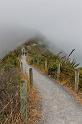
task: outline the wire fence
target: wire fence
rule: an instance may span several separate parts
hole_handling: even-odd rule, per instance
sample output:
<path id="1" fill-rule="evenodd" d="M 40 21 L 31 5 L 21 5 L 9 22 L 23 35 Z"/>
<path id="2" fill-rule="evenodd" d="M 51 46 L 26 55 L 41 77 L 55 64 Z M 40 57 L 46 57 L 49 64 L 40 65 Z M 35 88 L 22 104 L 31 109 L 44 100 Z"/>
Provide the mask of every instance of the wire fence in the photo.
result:
<path id="1" fill-rule="evenodd" d="M 65 62 L 65 66 L 64 63 L 59 62 L 55 60 L 49 60 L 51 59 L 47 60 L 46 58 L 40 58 L 42 57 L 38 58 L 33 56 L 29 54 L 28 53 L 28 57 L 27 59 L 28 63 L 32 64 L 37 67 L 42 71 L 46 72 L 49 76 L 57 80 L 64 85 L 67 85 L 77 92 L 82 91 L 82 75 L 79 70 L 79 68 L 72 68 L 69 64 L 68 66 Z"/>
<path id="2" fill-rule="evenodd" d="M 18 119 L 20 116 L 20 109 L 19 108 L 20 104 L 19 99 L 19 95 L 17 92 L 14 97 L 11 99 L 10 100 L 4 107 L 0 112 L 0 124 L 11 124 L 16 123 L 20 120 Z"/>
<path id="3" fill-rule="evenodd" d="M 0 124 L 26 124 L 28 123 L 29 103 L 29 91 L 28 84 L 29 86 L 29 81 L 30 80 L 26 79 L 23 78 L 24 76 L 24 67 L 22 70 L 21 66 L 21 62 L 20 65 L 20 70 L 22 74 L 22 78 L 21 76 L 21 73 L 20 76 L 21 77 L 20 80 L 17 81 L 19 81 L 18 84 L 14 84 L 13 86 L 12 82 L 10 86 L 10 87 L 7 88 L 9 88 L 11 88 L 7 90 L 9 91 L 5 91 L 9 93 L 5 94 L 5 97 L 2 96 L 0 100 L 1 103 L 0 104 L 1 105 L 0 108 Z M 14 85 L 16 87 L 13 90 Z M 3 103 L 5 104 L 2 105 L 2 103 Z M 5 99 L 7 100 L 2 100 Z M 14 78 L 13 79 L 14 81 Z M 6 86 L 7 87 L 7 84 Z"/>
<path id="4" fill-rule="evenodd" d="M 27 124 L 28 122 L 28 115 L 29 117 L 28 113 L 29 111 L 28 104 L 29 106 L 27 87 L 28 81 L 24 80 L 22 80 L 19 87 L 18 86 L 18 90 L 14 95 L 3 108 L 0 112 L 0 124 Z M 38 59 L 34 60 L 33 61 L 33 57 L 31 55 L 29 62 L 30 63 L 35 65 L 43 71 L 45 72 L 51 77 L 59 81 L 59 82 L 63 82 L 67 85 L 69 85 L 78 92 L 78 90 L 82 88 L 82 86 L 80 82 L 82 82 L 82 75 L 80 74 L 78 69 L 76 70 L 70 68 L 70 70 L 68 67 L 62 68 L 61 63 L 59 63 L 52 61 L 48 60 L 48 61 L 44 59 L 39 61 Z M 31 87 L 33 82 L 33 77 L 32 70 L 30 67 L 29 71 L 30 85 Z M 24 69 L 21 71 L 25 71 L 25 69 L 21 67 L 23 66 L 20 64 L 21 69 Z"/>
<path id="5" fill-rule="evenodd" d="M 28 120 L 28 109 L 29 111 L 28 106 L 28 100 L 27 87 L 26 86 L 28 82 L 22 81 L 21 82 L 19 89 L 16 93 L 8 102 L 2 109 L 0 112 L 0 124 L 27 124 Z"/>

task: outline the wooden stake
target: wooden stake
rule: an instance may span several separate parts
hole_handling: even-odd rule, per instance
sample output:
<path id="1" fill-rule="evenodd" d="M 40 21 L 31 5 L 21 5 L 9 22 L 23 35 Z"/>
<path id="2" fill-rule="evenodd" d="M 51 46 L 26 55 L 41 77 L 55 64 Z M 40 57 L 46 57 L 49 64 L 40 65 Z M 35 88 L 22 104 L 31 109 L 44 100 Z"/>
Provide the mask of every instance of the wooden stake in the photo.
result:
<path id="1" fill-rule="evenodd" d="M 59 82 L 60 74 L 60 63 L 58 64 L 57 73 L 57 79 Z"/>
<path id="2" fill-rule="evenodd" d="M 75 90 L 77 94 L 78 92 L 78 90 L 79 86 L 78 88 L 79 82 L 79 69 L 76 69 L 75 72 Z"/>
<path id="3" fill-rule="evenodd" d="M 29 77 L 30 85 L 32 88 L 33 84 L 33 73 L 32 68 L 29 68 Z"/>
<path id="4" fill-rule="evenodd" d="M 45 72 L 48 73 L 48 63 L 46 58 L 45 63 Z"/>

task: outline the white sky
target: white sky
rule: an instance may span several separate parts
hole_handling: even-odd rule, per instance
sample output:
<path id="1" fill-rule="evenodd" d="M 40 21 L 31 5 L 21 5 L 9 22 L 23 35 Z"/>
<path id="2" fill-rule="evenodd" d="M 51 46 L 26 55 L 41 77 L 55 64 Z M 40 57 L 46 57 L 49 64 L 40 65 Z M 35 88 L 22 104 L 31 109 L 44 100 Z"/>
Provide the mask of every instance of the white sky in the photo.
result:
<path id="1" fill-rule="evenodd" d="M 70 52 L 72 50 L 70 49 L 76 48 L 76 52 L 75 52 L 77 59 L 78 57 L 78 63 L 79 61 L 82 65 L 82 34 L 81 36 L 82 30 L 82 0 L 0 0 L 0 26 L 10 24 L 17 24 L 28 29 L 28 28 L 31 29 L 37 30 L 39 31 L 50 39 L 51 39 L 52 44 L 56 45 L 60 48 L 66 51 L 66 52 Z M 2 42 L 1 40 L 0 43 Z M 0 45 L 1 47 L 1 43 Z"/>

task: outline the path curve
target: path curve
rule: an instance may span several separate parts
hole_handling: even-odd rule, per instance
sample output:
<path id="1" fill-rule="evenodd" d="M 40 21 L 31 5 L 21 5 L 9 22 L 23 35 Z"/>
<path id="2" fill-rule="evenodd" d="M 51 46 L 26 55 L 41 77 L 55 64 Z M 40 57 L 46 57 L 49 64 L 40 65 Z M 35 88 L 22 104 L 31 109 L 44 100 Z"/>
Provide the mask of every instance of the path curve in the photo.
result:
<path id="1" fill-rule="evenodd" d="M 38 123 L 40 124 L 82 124 L 82 106 L 76 103 L 73 97 L 67 93 L 63 87 L 59 85 L 54 81 L 51 80 L 46 76 L 42 74 L 35 69 L 33 67 L 33 73 L 34 83 L 37 87 L 38 88 L 40 93 L 42 97 L 42 105 L 43 113 L 43 117 L 41 121 L 41 122 Z M 28 72 L 29 65 L 26 65 L 26 68 Z"/>

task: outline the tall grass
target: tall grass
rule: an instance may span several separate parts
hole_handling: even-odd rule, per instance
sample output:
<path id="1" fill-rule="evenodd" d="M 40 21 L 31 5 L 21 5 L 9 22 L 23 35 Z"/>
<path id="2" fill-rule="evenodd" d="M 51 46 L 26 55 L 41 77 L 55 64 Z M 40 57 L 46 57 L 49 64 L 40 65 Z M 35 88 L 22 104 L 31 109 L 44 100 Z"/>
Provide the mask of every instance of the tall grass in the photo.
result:
<path id="1" fill-rule="evenodd" d="M 30 64 L 32 64 L 36 66 L 40 69 L 45 71 L 45 60 L 47 60 L 48 66 L 47 65 L 48 70 L 48 74 L 52 73 L 51 74 L 52 77 L 56 79 L 57 77 L 57 70 L 59 62 L 61 66 L 61 71 L 60 78 L 59 78 L 61 83 L 65 85 L 67 85 L 73 89 L 74 89 L 75 77 L 75 69 L 78 68 L 79 64 L 74 60 L 76 59 L 71 59 L 71 56 L 75 50 L 75 49 L 72 50 L 68 56 L 64 54 L 61 52 L 55 54 L 55 52 L 53 55 L 52 51 L 51 53 L 45 44 L 39 44 L 38 40 L 36 43 L 34 39 L 34 42 L 30 41 L 29 40 L 29 45 L 28 43 L 26 44 L 25 45 L 25 46 L 27 50 L 28 54 L 27 58 Z M 79 87 L 79 91 L 82 91 L 82 71 L 80 71 L 80 78 Z"/>

